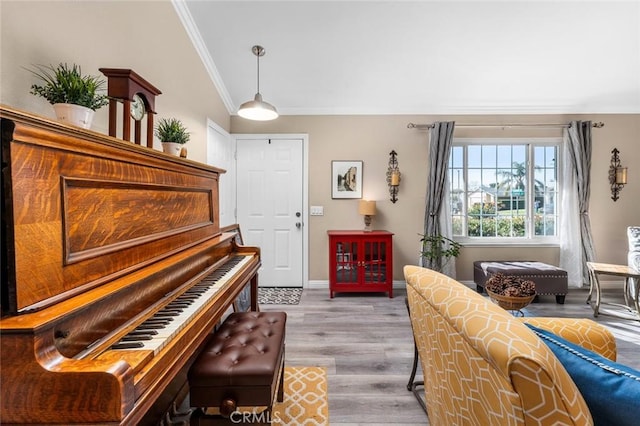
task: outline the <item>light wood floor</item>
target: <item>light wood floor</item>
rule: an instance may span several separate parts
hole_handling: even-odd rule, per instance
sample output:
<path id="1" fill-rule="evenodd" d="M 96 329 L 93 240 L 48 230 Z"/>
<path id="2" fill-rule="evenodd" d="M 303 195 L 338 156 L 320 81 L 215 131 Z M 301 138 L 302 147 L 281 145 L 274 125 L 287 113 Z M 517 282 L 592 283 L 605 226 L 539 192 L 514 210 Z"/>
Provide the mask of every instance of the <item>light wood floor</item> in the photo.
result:
<path id="1" fill-rule="evenodd" d="M 413 360 L 413 342 L 405 302 L 406 291 L 394 288 L 394 299 L 381 294 L 337 294 L 334 299 L 329 299 L 329 290 L 305 289 L 299 305 L 261 305 L 261 310 L 282 310 L 288 313 L 286 344 L 286 363 L 293 366 L 313 365 L 327 367 L 330 420 L 331 426 L 364 425 L 428 425 L 428 420 L 412 393 L 406 388 Z M 596 320 L 607 325 L 618 339 L 618 361 L 640 369 L 640 322 L 600 315 Z M 564 305 L 555 304 L 555 297 L 547 296 L 527 308 L 527 315 L 593 318 L 590 306 L 585 303 L 587 290 L 571 290 Z M 613 301 L 618 291 L 606 290 L 607 300 Z"/>

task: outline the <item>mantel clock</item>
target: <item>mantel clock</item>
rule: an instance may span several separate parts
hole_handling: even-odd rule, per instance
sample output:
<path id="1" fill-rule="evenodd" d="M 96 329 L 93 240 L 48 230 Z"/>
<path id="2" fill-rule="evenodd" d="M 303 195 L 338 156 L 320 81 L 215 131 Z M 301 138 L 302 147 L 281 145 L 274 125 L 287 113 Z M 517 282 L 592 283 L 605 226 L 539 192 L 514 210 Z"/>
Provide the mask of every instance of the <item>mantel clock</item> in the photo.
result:
<path id="1" fill-rule="evenodd" d="M 153 117 L 155 113 L 155 97 L 162 92 L 141 77 L 131 69 L 107 68 L 100 68 L 99 70 L 108 78 L 108 86 L 107 93 L 110 99 L 109 108 L 109 136 L 117 137 L 117 127 L 118 103 L 123 102 L 122 117 L 123 140 L 131 141 L 131 120 L 134 120 L 134 143 L 141 145 L 141 122 L 146 114 L 146 129 L 147 147 L 152 148 L 154 129 Z"/>

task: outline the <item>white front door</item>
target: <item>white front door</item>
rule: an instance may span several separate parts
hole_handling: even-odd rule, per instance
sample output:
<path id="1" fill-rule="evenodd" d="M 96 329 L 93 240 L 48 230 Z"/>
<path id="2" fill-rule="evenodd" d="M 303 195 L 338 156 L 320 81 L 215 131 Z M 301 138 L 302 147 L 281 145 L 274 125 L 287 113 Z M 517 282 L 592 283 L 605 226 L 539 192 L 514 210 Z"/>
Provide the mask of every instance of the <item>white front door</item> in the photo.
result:
<path id="1" fill-rule="evenodd" d="M 259 285 L 263 287 L 301 287 L 303 283 L 303 145 L 302 139 L 243 139 L 237 138 L 236 142 L 237 154 L 237 198 L 238 218 L 245 245 L 261 247 L 262 266 L 259 272 Z"/>

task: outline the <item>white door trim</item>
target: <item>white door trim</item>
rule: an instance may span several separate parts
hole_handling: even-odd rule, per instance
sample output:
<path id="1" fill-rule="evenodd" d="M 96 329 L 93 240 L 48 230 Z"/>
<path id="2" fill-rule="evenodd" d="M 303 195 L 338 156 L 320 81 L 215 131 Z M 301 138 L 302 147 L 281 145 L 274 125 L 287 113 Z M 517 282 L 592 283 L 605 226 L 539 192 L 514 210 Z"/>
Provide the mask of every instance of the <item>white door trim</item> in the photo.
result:
<path id="1" fill-rule="evenodd" d="M 235 154 L 236 148 L 236 140 L 227 131 L 212 120 L 207 117 L 207 134 L 206 157 L 206 163 L 223 169 L 227 172 L 220 176 L 219 187 L 219 197 L 220 225 L 221 227 L 237 223 L 237 219 L 236 208 L 237 204 L 236 197 L 236 167 L 237 169 Z M 214 156 L 221 153 L 215 153 L 214 150 L 219 148 L 210 137 L 210 129 L 218 134 L 226 140 L 224 148 L 226 154 L 228 154 L 227 160 L 228 164 L 219 164 Z M 226 207 L 229 211 L 224 211 Z M 222 198 L 226 195 L 226 199 Z"/>
<path id="2" fill-rule="evenodd" d="M 309 285 L 309 216 L 308 207 L 309 185 L 308 165 L 309 159 L 309 141 L 308 134 L 238 134 L 234 133 L 230 135 L 234 138 L 234 146 L 237 146 L 237 139 L 257 139 L 261 140 L 268 139 L 301 139 L 303 144 L 303 189 L 303 205 L 302 209 L 303 229 L 302 227 L 303 237 L 302 280 L 303 280 L 302 287 L 307 289 Z M 237 205 L 237 195 L 236 198 L 236 207 Z"/>

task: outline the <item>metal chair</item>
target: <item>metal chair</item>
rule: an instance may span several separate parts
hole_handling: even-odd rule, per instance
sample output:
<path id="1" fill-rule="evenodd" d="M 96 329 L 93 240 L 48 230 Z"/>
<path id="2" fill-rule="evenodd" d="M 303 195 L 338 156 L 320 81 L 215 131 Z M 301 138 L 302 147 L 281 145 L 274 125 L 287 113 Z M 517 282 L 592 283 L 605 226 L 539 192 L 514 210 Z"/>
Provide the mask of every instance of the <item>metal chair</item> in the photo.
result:
<path id="1" fill-rule="evenodd" d="M 424 395 L 424 381 L 416 381 L 415 378 L 417 370 L 419 359 L 418 349 L 414 338 L 414 358 L 413 362 L 412 371 L 407 385 L 407 389 L 412 392 L 425 412 L 428 413 L 425 400 L 423 399 Z M 408 300 L 408 298 L 405 298 L 405 303 L 410 316 L 410 310 Z M 422 392 L 417 388 L 422 388 Z"/>

